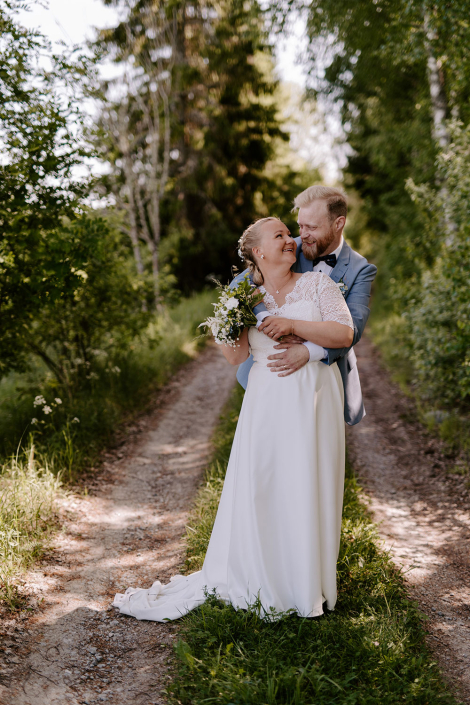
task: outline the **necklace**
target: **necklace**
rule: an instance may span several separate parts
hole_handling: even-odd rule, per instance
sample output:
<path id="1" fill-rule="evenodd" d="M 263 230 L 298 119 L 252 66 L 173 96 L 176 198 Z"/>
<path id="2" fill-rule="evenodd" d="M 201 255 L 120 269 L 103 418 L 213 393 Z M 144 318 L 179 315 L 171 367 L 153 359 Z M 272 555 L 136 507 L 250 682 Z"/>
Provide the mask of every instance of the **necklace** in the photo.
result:
<path id="1" fill-rule="evenodd" d="M 291 275 L 285 284 L 283 285 L 279 288 L 275 290 L 276 295 L 277 294 L 281 294 L 279 293 L 289 284 L 292 279 L 292 272 Z"/>

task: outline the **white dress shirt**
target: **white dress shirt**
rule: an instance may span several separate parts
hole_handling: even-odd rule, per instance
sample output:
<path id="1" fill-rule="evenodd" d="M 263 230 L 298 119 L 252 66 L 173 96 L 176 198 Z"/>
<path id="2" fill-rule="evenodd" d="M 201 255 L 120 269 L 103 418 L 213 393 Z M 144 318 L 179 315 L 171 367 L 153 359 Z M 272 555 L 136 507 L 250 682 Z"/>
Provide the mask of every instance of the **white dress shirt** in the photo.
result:
<path id="1" fill-rule="evenodd" d="M 314 272 L 322 272 L 329 275 L 333 268 L 324 261 L 320 261 L 313 269 Z M 344 242 L 343 236 L 341 236 L 340 244 L 330 255 L 335 255 L 337 259 L 338 259 L 342 249 Z"/>
<path id="2" fill-rule="evenodd" d="M 327 358 L 328 354 L 326 349 L 310 341 L 306 341 L 303 343 L 309 351 L 309 361 L 318 361 Z M 324 261 L 321 261 L 313 267 L 313 272 L 321 272 L 329 276 L 333 268 Z M 344 242 L 343 236 L 341 236 L 341 241 L 337 248 L 329 254 L 336 255 L 337 260 L 341 252 Z M 258 323 L 257 326 L 267 317 L 272 314 L 266 311 L 257 314 Z"/>

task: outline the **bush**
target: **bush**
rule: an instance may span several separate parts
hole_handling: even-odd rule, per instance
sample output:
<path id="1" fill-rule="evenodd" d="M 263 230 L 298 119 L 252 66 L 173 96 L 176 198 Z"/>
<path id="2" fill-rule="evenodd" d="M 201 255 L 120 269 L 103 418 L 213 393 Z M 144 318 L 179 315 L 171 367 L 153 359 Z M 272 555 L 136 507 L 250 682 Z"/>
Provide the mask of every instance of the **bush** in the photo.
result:
<path id="1" fill-rule="evenodd" d="M 112 351 L 124 350 L 150 319 L 143 309 L 143 297 L 118 234 L 112 231 L 104 219 L 85 216 L 45 234 L 35 252 L 36 278 L 19 294 L 13 286 L 7 299 L 20 307 L 19 296 L 25 297 L 25 309 L 30 313 L 10 324 L 10 335 L 3 342 L 5 358 L 11 362 L 4 369 L 16 368 L 13 350 L 17 351 L 23 367 L 32 356 L 40 358 L 52 372 L 62 392 L 71 397 L 74 387 L 81 386 L 92 376 L 96 360 Z M 10 267 L 4 263 L 6 278 L 11 275 L 12 286 L 16 270 L 15 257 Z M 34 299 L 34 307 L 29 304 L 29 299 Z"/>
<path id="2" fill-rule="evenodd" d="M 71 396 L 63 396 L 56 379 L 42 363 L 31 365 L 27 373 L 12 373 L 0 383 L 0 459 L 16 451 L 18 444 L 29 442 L 31 435 L 37 448 L 47 454 L 49 465 L 62 472 L 66 480 L 75 477 L 82 467 L 91 463 L 102 446 L 111 441 L 117 425 L 132 414 L 145 409 L 157 389 L 163 386 L 179 367 L 193 356 L 206 339 L 197 329 L 198 324 L 211 313 L 214 293 L 209 290 L 182 301 L 177 305 L 151 317 L 147 327 L 129 341 L 126 346 L 109 347 L 93 357 L 92 366 L 72 389 Z"/>
<path id="3" fill-rule="evenodd" d="M 464 129 L 461 124 L 455 122 L 452 126 L 453 141 L 448 151 L 440 157 L 440 170 L 447 190 L 437 193 L 425 188 L 418 188 L 410 184 L 412 196 L 423 212 L 426 230 L 433 235 L 438 228 L 444 235 L 447 227 L 447 237 L 433 268 L 424 274 L 421 287 L 410 304 L 410 310 L 406 315 L 409 325 L 409 336 L 411 344 L 411 360 L 421 396 L 440 405 L 470 407 L 470 288 L 469 283 L 470 261 L 470 127 Z"/>

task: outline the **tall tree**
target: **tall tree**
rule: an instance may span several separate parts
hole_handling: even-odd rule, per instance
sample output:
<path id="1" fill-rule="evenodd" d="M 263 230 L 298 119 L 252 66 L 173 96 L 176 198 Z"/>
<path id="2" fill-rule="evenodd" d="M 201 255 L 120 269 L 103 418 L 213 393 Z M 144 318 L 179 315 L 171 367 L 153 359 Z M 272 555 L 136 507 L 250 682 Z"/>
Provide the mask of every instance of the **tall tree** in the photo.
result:
<path id="1" fill-rule="evenodd" d="M 142 240 L 149 248 L 156 304 L 159 299 L 159 248 L 161 233 L 161 203 L 169 176 L 171 121 L 170 114 L 173 102 L 173 70 L 175 58 L 175 22 L 173 17 L 168 18 L 162 8 L 155 9 L 145 6 L 138 8 L 127 5 L 128 16 L 119 28 L 124 37 L 113 54 L 121 69 L 119 77 L 103 83 L 103 105 L 100 118 L 99 140 L 102 156 L 110 163 L 111 173 L 107 177 L 119 206 L 126 210 L 128 233 L 131 240 L 138 273 L 143 275 L 144 269 L 140 246 Z"/>
<path id="2" fill-rule="evenodd" d="M 30 353 L 33 340 L 24 336 L 49 293 L 49 278 L 39 261 L 39 253 L 45 249 L 49 232 L 56 228 L 62 217 L 74 218 L 77 206 L 85 187 L 74 176 L 74 167 L 83 162 L 83 151 L 80 139 L 81 112 L 78 101 L 83 75 L 89 64 L 85 56 L 54 56 L 43 36 L 22 27 L 16 15 L 24 3 L 11 0 L 0 3 L 0 88 L 2 95 L 0 106 L 0 139 L 2 143 L 2 163 L 0 167 L 0 222 L 2 230 L 0 244 L 0 373 L 22 366 Z M 50 55 L 51 66 L 44 69 L 43 54 Z"/>
<path id="3" fill-rule="evenodd" d="M 226 277 L 232 264 L 237 263 L 236 242 L 244 228 L 256 217 L 273 205 L 276 187 L 264 170 L 275 154 L 277 141 L 289 139 L 281 127 L 275 95 L 277 85 L 272 75 L 271 48 L 268 43 L 264 15 L 256 0 L 194 0 L 176 0 L 164 5 L 167 16 L 176 14 L 175 64 L 173 68 L 175 92 L 174 99 L 170 171 L 166 200 L 163 204 L 161 257 L 178 277 L 180 287 L 187 292 L 204 284 L 206 275 L 213 273 Z M 121 26 L 102 33 L 101 40 L 109 47 L 124 47 L 125 37 Z M 134 5 L 130 19 L 136 33 L 138 26 L 138 17 L 143 8 L 156 9 L 163 6 L 147 0 L 140 0 Z M 295 180 L 294 173 L 284 173 L 287 185 Z"/>
<path id="4" fill-rule="evenodd" d="M 468 187 L 466 174 L 470 172 L 469 133 L 462 125 L 470 123 L 470 59 L 467 49 L 470 39 L 470 1 L 454 3 L 442 0 L 312 0 L 307 6 L 311 66 L 317 89 L 341 104 L 344 128 L 353 151 L 345 175 L 363 197 L 379 273 L 376 283 L 375 305 L 381 308 L 383 322 L 387 307 L 393 315 L 386 334 L 401 356 L 408 355 L 408 368 L 426 402 L 468 409 L 469 389 L 468 364 L 468 316 L 470 297 L 463 282 L 468 275 L 469 220 L 465 202 Z"/>
<path id="5" fill-rule="evenodd" d="M 363 197 L 371 226 L 379 234 L 377 249 L 382 251 L 382 276 L 403 283 L 412 281 L 432 263 L 446 235 L 444 226 L 431 237 L 424 232 L 420 215 L 410 199 L 406 184 L 410 177 L 417 183 L 430 183 L 443 178 L 435 169 L 437 152 L 448 144 L 447 117 L 458 112 L 464 119 L 469 119 L 468 100 L 470 62 L 462 50 L 469 33 L 467 20 L 470 4 L 465 0 L 461 3 L 435 2 L 430 0 L 314 0 L 307 4 L 299 3 L 308 14 L 309 54 L 315 89 L 341 102 L 343 123 L 353 152 L 347 170 L 352 183 Z"/>

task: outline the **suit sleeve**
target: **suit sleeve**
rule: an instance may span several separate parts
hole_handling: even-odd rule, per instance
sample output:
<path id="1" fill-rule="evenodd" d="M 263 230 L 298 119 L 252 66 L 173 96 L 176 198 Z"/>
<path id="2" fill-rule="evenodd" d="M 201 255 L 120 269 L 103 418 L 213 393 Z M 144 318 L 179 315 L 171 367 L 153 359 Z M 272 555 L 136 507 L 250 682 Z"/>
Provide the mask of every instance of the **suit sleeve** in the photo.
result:
<path id="1" fill-rule="evenodd" d="M 230 288 L 233 289 L 248 275 L 251 284 L 253 284 L 252 277 L 248 269 L 246 269 L 236 276 L 229 285 Z M 265 305 L 262 301 L 253 309 L 254 314 L 257 315 L 268 310 Z"/>
<path id="2" fill-rule="evenodd" d="M 354 335 L 352 344 L 349 348 L 335 349 L 327 349 L 327 364 L 331 365 L 338 359 L 345 356 L 353 346 L 357 344 L 361 338 L 370 313 L 369 305 L 371 292 L 372 283 L 376 275 L 377 269 L 374 264 L 366 263 L 355 278 L 354 282 L 349 291 L 346 302 L 352 316 L 354 327 Z"/>

